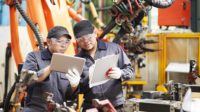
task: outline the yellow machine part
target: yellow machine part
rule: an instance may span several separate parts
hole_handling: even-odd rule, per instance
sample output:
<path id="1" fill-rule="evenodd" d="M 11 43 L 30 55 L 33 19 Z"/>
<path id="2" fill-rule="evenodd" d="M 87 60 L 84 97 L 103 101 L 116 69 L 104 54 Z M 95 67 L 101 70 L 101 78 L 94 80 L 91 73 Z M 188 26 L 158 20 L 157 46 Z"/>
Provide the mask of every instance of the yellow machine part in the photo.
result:
<path id="1" fill-rule="evenodd" d="M 183 39 L 181 40 L 188 39 L 194 39 L 198 41 L 197 49 L 193 49 L 193 50 L 197 50 L 196 57 L 198 57 L 197 61 L 198 67 L 198 74 L 200 74 L 200 51 L 199 53 L 200 49 L 200 33 L 160 33 L 158 34 L 147 34 L 147 38 L 151 37 L 156 38 L 158 38 L 159 43 L 158 44 L 158 49 L 160 49 L 160 51 L 158 53 L 158 61 L 159 65 L 158 72 L 158 85 L 156 89 L 158 90 L 156 91 L 167 92 L 167 89 L 163 86 L 166 82 L 167 81 L 166 78 L 166 72 L 165 70 L 167 66 L 169 59 L 167 58 L 171 55 L 169 54 L 168 53 L 169 48 L 167 47 L 172 47 L 168 45 L 170 40 L 175 39 Z M 186 58 L 185 60 L 187 60 Z"/>

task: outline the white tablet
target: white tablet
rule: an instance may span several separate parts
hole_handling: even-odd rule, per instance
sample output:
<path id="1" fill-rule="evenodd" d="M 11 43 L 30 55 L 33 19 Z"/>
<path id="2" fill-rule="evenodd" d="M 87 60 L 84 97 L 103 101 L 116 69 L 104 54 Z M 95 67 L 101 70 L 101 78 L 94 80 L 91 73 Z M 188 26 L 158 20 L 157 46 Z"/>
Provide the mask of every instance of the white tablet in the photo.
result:
<path id="1" fill-rule="evenodd" d="M 52 71 L 56 71 L 66 73 L 68 72 L 68 70 L 76 69 L 79 73 L 81 75 L 83 71 L 83 67 L 85 63 L 85 59 L 83 58 L 72 56 L 67 55 L 65 54 L 57 53 L 53 53 L 53 55 L 51 61 L 51 69 Z"/>

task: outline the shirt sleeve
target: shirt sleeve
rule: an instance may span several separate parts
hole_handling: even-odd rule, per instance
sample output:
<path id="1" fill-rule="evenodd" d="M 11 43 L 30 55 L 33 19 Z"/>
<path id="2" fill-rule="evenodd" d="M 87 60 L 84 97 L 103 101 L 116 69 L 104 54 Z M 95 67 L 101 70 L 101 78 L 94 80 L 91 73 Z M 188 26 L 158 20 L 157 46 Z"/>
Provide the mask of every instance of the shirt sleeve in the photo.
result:
<path id="1" fill-rule="evenodd" d="M 119 56 L 118 65 L 121 70 L 122 74 L 122 80 L 128 80 L 132 78 L 133 78 L 134 74 L 134 70 L 132 66 L 131 67 L 131 63 L 129 59 L 121 47 L 119 45 Z"/>
<path id="2" fill-rule="evenodd" d="M 33 52 L 32 52 L 28 53 L 28 54 L 25 61 L 23 65 L 22 71 L 27 70 L 35 71 L 37 74 L 37 76 L 39 76 L 43 74 L 43 69 L 39 70 L 39 66 L 35 55 Z"/>

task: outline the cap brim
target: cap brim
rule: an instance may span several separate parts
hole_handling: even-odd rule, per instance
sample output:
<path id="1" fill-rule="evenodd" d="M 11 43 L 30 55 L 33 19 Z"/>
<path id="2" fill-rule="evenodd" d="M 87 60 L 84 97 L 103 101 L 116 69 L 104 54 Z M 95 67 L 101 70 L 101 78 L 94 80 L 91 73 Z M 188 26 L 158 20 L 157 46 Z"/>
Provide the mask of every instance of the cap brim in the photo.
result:
<path id="1" fill-rule="evenodd" d="M 69 34 L 65 34 L 67 38 L 68 37 L 69 39 L 73 39 L 72 38 Z"/>
<path id="2" fill-rule="evenodd" d="M 70 39 L 72 38 L 69 34 L 64 32 L 59 32 L 61 33 L 58 33 L 54 36 L 57 38 L 62 37 L 60 36 L 65 36 Z"/>

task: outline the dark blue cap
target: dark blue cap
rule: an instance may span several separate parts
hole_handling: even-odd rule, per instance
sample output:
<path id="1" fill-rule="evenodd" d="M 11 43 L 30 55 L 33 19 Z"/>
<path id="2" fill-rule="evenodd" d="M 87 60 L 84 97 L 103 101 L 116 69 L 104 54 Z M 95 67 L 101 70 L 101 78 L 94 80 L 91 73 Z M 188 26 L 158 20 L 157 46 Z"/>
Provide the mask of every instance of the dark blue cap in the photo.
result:
<path id="1" fill-rule="evenodd" d="M 65 37 L 66 35 L 66 37 L 71 39 L 71 37 L 68 31 L 65 27 L 61 26 L 57 26 L 53 27 L 48 33 L 47 39 L 48 37 L 48 39 L 53 38 L 59 38 L 64 35 Z"/>
<path id="2" fill-rule="evenodd" d="M 80 23 L 75 24 L 74 29 L 73 27 L 74 34 L 76 38 L 79 38 L 84 35 L 91 34 L 94 32 L 94 26 L 91 24 L 92 23 L 87 20 L 83 20 L 79 22 Z"/>

